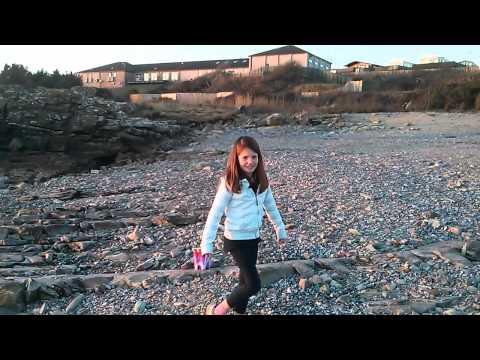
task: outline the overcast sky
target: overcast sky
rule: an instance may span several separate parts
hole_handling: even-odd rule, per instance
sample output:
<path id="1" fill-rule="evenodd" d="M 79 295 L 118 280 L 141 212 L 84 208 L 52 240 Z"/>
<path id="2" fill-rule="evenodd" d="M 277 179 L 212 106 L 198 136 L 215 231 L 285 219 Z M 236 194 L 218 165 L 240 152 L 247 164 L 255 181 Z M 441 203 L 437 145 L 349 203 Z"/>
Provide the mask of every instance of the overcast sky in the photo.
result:
<path id="1" fill-rule="evenodd" d="M 168 62 L 245 58 L 252 54 L 272 49 L 284 45 L 0 45 L 0 71 L 7 64 L 20 64 L 26 66 L 32 73 L 42 69 L 51 72 L 57 69 L 61 72 L 76 72 L 103 65 L 123 61 L 133 64 L 142 64 Z M 470 60 L 480 65 L 480 45 L 295 45 L 332 63 L 332 68 L 340 68 L 352 61 L 356 60 L 369 62 L 381 65 L 385 65 L 393 59 L 400 59 L 418 64 L 422 56 L 429 55 L 436 55 L 445 57 L 449 60 L 456 61 Z"/>

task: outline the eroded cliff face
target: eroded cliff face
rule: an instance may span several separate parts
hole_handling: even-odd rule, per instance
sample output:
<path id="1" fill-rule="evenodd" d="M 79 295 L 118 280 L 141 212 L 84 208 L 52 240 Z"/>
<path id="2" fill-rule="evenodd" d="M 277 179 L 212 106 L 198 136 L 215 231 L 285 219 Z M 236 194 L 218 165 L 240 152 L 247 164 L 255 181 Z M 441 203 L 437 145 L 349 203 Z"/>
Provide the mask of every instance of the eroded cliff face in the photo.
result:
<path id="1" fill-rule="evenodd" d="M 34 89 L 27 89 L 17 86 L 1 86 L 0 91 L 0 167 L 13 181 L 17 178 L 27 182 L 64 173 L 111 164 L 126 154 L 138 154 L 158 150 L 163 151 L 171 149 L 188 128 L 172 120 L 151 120 L 132 116 L 133 105 L 126 103 L 120 103 L 95 97 L 95 90 L 78 87 L 66 90 L 38 88 Z"/>

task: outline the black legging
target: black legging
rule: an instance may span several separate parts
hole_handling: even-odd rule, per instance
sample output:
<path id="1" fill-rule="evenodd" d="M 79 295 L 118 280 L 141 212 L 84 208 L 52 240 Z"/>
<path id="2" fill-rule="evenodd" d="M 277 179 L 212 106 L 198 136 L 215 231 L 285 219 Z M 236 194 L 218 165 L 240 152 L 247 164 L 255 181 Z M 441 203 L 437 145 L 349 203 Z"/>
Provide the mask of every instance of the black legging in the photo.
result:
<path id="1" fill-rule="evenodd" d="M 261 239 L 247 240 L 229 240 L 224 237 L 224 250 L 230 252 L 236 264 L 239 268 L 239 284 L 226 299 L 229 306 L 238 313 L 242 314 L 246 312 L 246 308 L 250 297 L 259 292 L 261 285 L 259 275 L 256 266 L 258 250 L 258 243 Z"/>

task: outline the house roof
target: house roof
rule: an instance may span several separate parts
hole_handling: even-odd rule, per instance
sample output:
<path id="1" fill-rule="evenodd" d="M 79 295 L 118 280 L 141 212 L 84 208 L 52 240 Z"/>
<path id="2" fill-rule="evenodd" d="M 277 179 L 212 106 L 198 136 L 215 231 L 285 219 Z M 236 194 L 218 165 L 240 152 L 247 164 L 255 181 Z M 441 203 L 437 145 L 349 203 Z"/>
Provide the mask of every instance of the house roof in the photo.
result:
<path id="1" fill-rule="evenodd" d="M 198 61 L 184 62 L 160 63 L 150 64 L 144 64 L 134 65 L 134 71 L 142 71 L 157 70 L 162 71 L 169 70 L 195 70 L 199 69 L 226 68 L 245 68 L 249 67 L 249 58 L 239 58 L 241 59 L 215 60 Z"/>
<path id="2" fill-rule="evenodd" d="M 448 62 L 433 63 L 419 64 L 415 64 L 413 65 L 413 69 L 419 70 L 424 69 L 446 68 L 457 67 L 462 67 L 465 65 L 456 62 L 450 61 Z"/>
<path id="3" fill-rule="evenodd" d="M 198 69 L 245 68 L 249 67 L 249 58 L 239 58 L 241 59 L 217 60 L 198 61 L 182 62 L 158 63 L 132 65 L 128 63 L 116 63 L 102 66 L 80 72 L 93 72 L 102 71 L 121 70 L 129 72 L 161 71 L 197 70 Z M 127 64 L 123 66 L 118 64 Z"/>
<path id="4" fill-rule="evenodd" d="M 331 64 L 332 63 L 328 61 L 317 56 L 296 46 L 289 45 L 267 51 L 250 55 L 251 56 L 257 56 L 272 55 L 293 54 L 301 54 L 306 53 L 310 55 L 321 59 Z"/>
<path id="5" fill-rule="evenodd" d="M 86 70 L 78 72 L 80 73 L 92 72 L 109 71 L 130 71 L 133 65 L 127 62 L 118 62 L 110 64 L 97 67 Z"/>
<path id="6" fill-rule="evenodd" d="M 344 66 L 349 67 L 359 63 L 363 63 L 368 64 L 379 67 L 381 67 L 381 66 L 376 64 L 370 63 L 363 61 L 353 61 L 349 63 Z"/>

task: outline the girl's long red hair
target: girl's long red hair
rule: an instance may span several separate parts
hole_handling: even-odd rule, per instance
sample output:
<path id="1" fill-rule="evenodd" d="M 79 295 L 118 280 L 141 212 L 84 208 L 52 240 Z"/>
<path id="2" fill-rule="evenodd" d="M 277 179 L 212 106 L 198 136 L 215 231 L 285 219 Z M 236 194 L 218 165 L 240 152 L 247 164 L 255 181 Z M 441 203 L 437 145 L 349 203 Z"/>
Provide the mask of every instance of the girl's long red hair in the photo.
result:
<path id="1" fill-rule="evenodd" d="M 259 186 L 260 194 L 268 188 L 269 184 L 265 170 L 263 159 L 258 143 L 252 137 L 246 136 L 241 136 L 234 143 L 228 157 L 225 173 L 225 177 L 227 189 L 232 192 L 237 193 L 241 193 L 240 180 L 240 176 L 242 173 L 238 159 L 238 155 L 247 147 L 258 155 L 258 164 L 253 174 L 253 176 Z"/>

